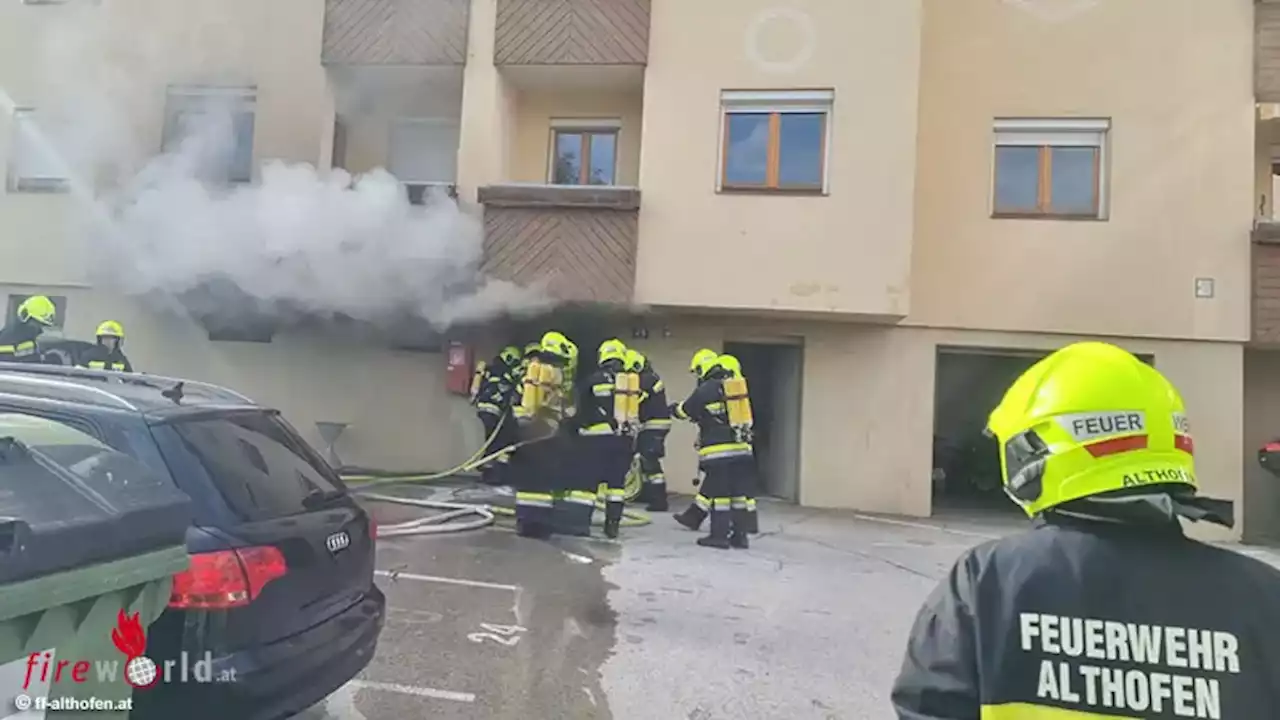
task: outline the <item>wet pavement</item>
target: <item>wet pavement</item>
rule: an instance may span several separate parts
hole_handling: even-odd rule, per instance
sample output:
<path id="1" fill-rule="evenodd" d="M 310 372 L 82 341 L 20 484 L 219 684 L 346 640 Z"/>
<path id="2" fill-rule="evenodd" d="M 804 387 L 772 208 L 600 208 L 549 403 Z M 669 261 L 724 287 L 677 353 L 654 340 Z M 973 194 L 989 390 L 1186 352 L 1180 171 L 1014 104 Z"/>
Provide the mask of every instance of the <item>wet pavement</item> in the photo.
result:
<path id="1" fill-rule="evenodd" d="M 890 719 L 887 696 L 911 621 L 925 595 L 965 548 L 1022 526 L 1012 518 L 957 517 L 925 522 L 802 509 L 762 503 L 762 531 L 749 551 L 720 551 L 693 546 L 696 535 L 680 528 L 664 513 L 648 527 L 624 529 L 623 545 L 600 539 L 525 540 L 503 525 L 475 532 L 380 540 L 378 584 L 388 593 L 389 616 L 376 658 L 358 679 L 297 720 L 399 720 L 405 717 L 642 720 L 743 718 Z M 382 526 L 419 515 L 415 509 L 371 504 Z M 1277 563 L 1270 551 L 1249 548 L 1249 553 Z"/>

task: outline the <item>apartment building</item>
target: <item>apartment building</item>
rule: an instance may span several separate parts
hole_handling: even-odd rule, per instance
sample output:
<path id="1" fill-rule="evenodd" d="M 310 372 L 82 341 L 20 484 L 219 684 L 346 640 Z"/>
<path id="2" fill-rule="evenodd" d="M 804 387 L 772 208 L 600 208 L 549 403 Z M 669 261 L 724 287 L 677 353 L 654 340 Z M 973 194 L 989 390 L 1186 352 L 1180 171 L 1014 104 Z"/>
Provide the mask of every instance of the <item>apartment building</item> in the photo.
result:
<path id="1" fill-rule="evenodd" d="M 1205 492 L 1245 502 L 1245 534 L 1280 533 L 1280 489 L 1258 469 L 1252 453 L 1280 424 L 1280 376 L 1270 274 L 1280 259 L 1267 245 L 1271 191 L 1271 119 L 1256 103 L 1280 102 L 1280 5 L 1239 0 L 481 0 L 226 0 L 216 3 L 105 0 L 82 7 L 34 0 L 0 7 L 0 84 L 15 105 L 0 122 L 0 154 L 10 168 L 6 194 L 0 195 L 1 283 L 10 296 L 43 290 L 66 304 L 66 332 L 82 337 L 107 315 L 127 324 L 135 365 L 230 384 L 286 410 L 307 433 L 316 422 L 346 426 L 335 448 L 346 462 L 387 467 L 441 467 L 464 459 L 481 438 L 467 405 L 445 391 L 445 358 L 430 342 L 415 350 L 344 341 L 319 330 L 223 335 L 90 285 L 66 217 L 75 194 L 47 192 L 13 129 L 38 108 L 41 89 L 31 59 L 48 26 L 70 12 L 114 17 L 119 52 L 143 45 L 153 61 L 134 68 L 130 114 L 146 151 L 159 152 L 185 96 L 214 87 L 243 101 L 234 173 L 247 180 L 267 157 L 363 172 L 384 166 L 413 188 L 444 183 L 484 224 L 484 272 L 544 287 L 574 307 L 546 320 L 572 332 L 583 346 L 615 334 L 648 353 L 676 395 L 689 390 L 688 357 L 699 347 L 727 348 L 744 359 L 761 419 L 761 465 L 770 493 L 808 505 L 925 516 L 953 499 L 974 464 L 936 458 L 988 455 L 975 437 L 1005 383 L 1042 353 L 1081 337 L 1108 337 L 1154 363 L 1182 387 L 1196 428 L 1197 455 Z M 670 481 L 680 490 L 694 474 L 690 429 L 678 427 L 668 443 Z M 488 350 L 505 324 L 479 342 Z"/>

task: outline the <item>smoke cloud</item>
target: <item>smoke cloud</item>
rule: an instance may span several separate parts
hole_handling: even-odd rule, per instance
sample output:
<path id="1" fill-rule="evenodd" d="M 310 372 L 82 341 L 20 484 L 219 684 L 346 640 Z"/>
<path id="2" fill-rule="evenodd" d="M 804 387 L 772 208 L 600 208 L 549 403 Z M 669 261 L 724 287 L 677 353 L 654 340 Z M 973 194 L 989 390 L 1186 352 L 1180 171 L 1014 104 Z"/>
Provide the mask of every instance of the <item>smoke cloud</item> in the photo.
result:
<path id="1" fill-rule="evenodd" d="M 194 315 L 246 306 L 247 298 L 257 313 L 346 317 L 390 326 L 410 315 L 439 329 L 505 314 L 525 315 L 547 309 L 552 304 L 540 288 L 520 287 L 480 275 L 483 226 L 441 191 L 430 192 L 421 205 L 411 205 L 402 184 L 384 169 L 356 176 L 339 169 L 323 172 L 308 164 L 265 161 L 251 183 L 224 182 L 238 161 L 236 135 L 245 132 L 241 105 L 217 92 L 200 100 L 181 125 L 164 129 L 176 138 L 167 153 L 149 154 L 141 149 L 156 146 L 154 124 L 139 123 L 135 107 L 154 108 L 167 83 L 185 79 L 164 77 L 166 57 L 149 34 L 125 29 L 125 19 L 109 17 L 109 5 L 67 12 L 41 39 L 42 83 L 37 130 L 26 141 L 57 157 L 87 214 L 79 232 L 97 285 L 132 295 L 178 299 Z M 234 36 L 191 39 L 191 42 L 235 42 Z"/>

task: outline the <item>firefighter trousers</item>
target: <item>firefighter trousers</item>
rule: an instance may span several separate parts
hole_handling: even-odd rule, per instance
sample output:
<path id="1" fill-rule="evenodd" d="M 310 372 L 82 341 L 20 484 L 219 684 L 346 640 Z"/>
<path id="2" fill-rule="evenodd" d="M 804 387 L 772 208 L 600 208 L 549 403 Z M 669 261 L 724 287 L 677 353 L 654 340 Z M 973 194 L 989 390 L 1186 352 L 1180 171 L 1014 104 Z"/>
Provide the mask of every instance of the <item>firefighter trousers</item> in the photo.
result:
<path id="1" fill-rule="evenodd" d="M 594 435 L 579 437 L 582 460 L 574 493 L 581 493 L 584 500 L 590 494 L 592 504 L 576 521 L 575 527 L 581 529 L 584 517 L 588 533 L 597 490 L 605 486 L 605 535 L 611 538 L 617 537 L 624 509 L 626 476 L 630 468 L 633 448 L 633 438 L 620 435 Z"/>
<path id="2" fill-rule="evenodd" d="M 487 412 L 478 412 L 478 416 L 483 426 L 484 438 L 490 443 L 483 449 L 482 458 L 514 444 L 516 436 L 514 419 L 508 415 L 503 421 L 502 416 Z M 506 452 L 480 466 L 481 482 L 488 485 L 515 485 L 509 466 L 512 460 L 512 452 Z"/>
<path id="3" fill-rule="evenodd" d="M 751 531 L 746 493 L 750 477 L 751 458 L 732 458 L 709 462 L 704 465 L 705 475 L 700 494 L 708 505 L 710 523 L 709 532 L 710 539 L 717 541 L 733 541 L 745 544 L 745 538 Z"/>
<path id="4" fill-rule="evenodd" d="M 751 456 L 736 458 L 727 458 L 703 463 L 700 469 L 703 475 L 698 494 L 687 508 L 676 516 L 678 523 L 692 530 L 698 530 L 704 520 L 711 516 L 713 521 L 712 536 L 721 537 L 740 532 L 747 534 L 758 534 L 758 518 L 755 495 L 755 463 Z M 714 512 L 724 513 L 720 529 L 723 533 L 717 534 Z"/>
<path id="5" fill-rule="evenodd" d="M 555 531 L 554 505 L 556 498 L 562 496 L 565 483 L 564 471 L 569 465 L 568 452 L 571 448 L 571 437 L 560 432 L 550 438 L 526 445 L 518 450 L 514 459 L 516 470 L 516 522 L 518 535 L 529 537 L 548 537 Z"/>
<path id="6" fill-rule="evenodd" d="M 667 511 L 667 492 L 662 459 L 665 455 L 666 430 L 642 430 L 636 439 L 636 453 L 639 459 L 639 466 L 643 484 L 639 500 L 647 503 L 650 511 Z"/>

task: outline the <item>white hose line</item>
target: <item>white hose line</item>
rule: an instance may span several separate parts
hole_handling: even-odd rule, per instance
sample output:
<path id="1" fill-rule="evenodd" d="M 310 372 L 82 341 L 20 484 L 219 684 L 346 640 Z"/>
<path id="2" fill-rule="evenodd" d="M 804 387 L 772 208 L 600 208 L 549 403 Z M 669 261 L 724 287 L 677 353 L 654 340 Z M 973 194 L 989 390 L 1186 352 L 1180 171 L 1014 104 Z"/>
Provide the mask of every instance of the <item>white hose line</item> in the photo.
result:
<path id="1" fill-rule="evenodd" d="M 444 511 L 437 514 L 399 523 L 377 527 L 378 538 L 453 533 L 475 530 L 490 526 L 497 520 L 490 506 L 420 499 L 356 491 L 356 496 L 367 500 Z M 477 514 L 478 519 L 466 522 L 454 522 L 454 519 Z"/>

